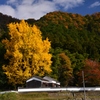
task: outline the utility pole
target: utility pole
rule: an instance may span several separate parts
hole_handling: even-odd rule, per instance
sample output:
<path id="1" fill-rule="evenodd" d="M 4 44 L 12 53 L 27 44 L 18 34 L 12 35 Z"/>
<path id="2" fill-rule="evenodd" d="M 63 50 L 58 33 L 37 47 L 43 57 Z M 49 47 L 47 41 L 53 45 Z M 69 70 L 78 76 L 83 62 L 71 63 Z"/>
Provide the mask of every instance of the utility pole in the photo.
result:
<path id="1" fill-rule="evenodd" d="M 85 87 L 84 75 L 84 71 L 82 71 L 82 73 L 83 83 L 84 95 L 84 100 L 86 100 L 86 98 Z"/>

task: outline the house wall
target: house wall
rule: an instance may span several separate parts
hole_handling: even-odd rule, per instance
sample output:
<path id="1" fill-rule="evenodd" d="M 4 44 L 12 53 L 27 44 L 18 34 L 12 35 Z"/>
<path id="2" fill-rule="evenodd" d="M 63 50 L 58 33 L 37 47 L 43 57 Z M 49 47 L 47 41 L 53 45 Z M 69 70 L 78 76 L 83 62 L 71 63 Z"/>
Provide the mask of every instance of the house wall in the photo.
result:
<path id="1" fill-rule="evenodd" d="M 42 82 L 41 85 L 41 87 L 45 88 L 48 87 L 48 83 L 44 82 Z"/>
<path id="2" fill-rule="evenodd" d="M 41 82 L 36 80 L 32 80 L 32 81 L 26 83 L 26 88 L 40 88 L 41 86 Z"/>
<path id="3" fill-rule="evenodd" d="M 58 85 L 54 83 L 49 83 L 48 86 L 51 87 L 58 87 Z"/>

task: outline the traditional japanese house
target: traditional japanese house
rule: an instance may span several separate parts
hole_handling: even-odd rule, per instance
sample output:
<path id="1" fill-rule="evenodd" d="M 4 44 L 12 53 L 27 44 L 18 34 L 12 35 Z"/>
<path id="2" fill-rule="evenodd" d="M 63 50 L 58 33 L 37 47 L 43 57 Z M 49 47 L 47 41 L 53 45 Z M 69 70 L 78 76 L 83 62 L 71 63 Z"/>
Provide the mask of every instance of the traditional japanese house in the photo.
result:
<path id="1" fill-rule="evenodd" d="M 48 83 L 48 81 L 38 76 L 35 76 L 31 78 L 26 81 L 26 87 L 29 88 L 34 88 L 47 87 Z"/>
<path id="2" fill-rule="evenodd" d="M 60 82 L 59 82 L 56 80 L 48 76 L 44 76 L 46 77 L 43 77 L 43 79 L 48 80 L 48 87 L 60 87 Z"/>
<path id="3" fill-rule="evenodd" d="M 35 77 L 29 78 L 26 82 L 26 88 L 41 88 L 46 87 L 44 88 L 49 87 L 60 87 L 60 82 L 59 82 L 54 79 L 50 77 L 46 76 L 42 78 L 38 76 L 33 76 Z"/>

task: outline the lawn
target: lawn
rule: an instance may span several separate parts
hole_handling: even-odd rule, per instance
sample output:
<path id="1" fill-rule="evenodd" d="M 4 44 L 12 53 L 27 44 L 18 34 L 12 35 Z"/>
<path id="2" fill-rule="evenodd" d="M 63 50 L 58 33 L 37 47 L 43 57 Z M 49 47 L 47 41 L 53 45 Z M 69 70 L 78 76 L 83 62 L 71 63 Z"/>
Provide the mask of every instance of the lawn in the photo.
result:
<path id="1" fill-rule="evenodd" d="M 84 97 L 84 96 L 83 92 L 77 92 L 73 93 L 69 92 L 58 92 L 52 93 L 54 92 L 50 93 L 52 92 L 47 93 L 49 92 L 40 92 L 36 93 L 8 93 L 0 94 L 0 100 L 85 100 L 83 99 Z M 86 92 L 86 100 L 100 100 L 100 92 Z"/>

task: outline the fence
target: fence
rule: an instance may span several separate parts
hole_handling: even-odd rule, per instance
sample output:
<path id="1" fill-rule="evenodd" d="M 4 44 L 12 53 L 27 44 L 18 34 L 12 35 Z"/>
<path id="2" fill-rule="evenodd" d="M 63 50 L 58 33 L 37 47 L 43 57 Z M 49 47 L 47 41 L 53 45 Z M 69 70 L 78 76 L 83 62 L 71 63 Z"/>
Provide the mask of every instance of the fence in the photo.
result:
<path id="1" fill-rule="evenodd" d="M 18 88 L 18 92 L 51 92 L 55 91 L 53 92 L 66 91 L 75 92 L 84 91 L 85 88 L 85 91 L 100 91 L 100 87 L 85 87 L 87 88 L 79 87 L 68 87 L 66 88 Z"/>

